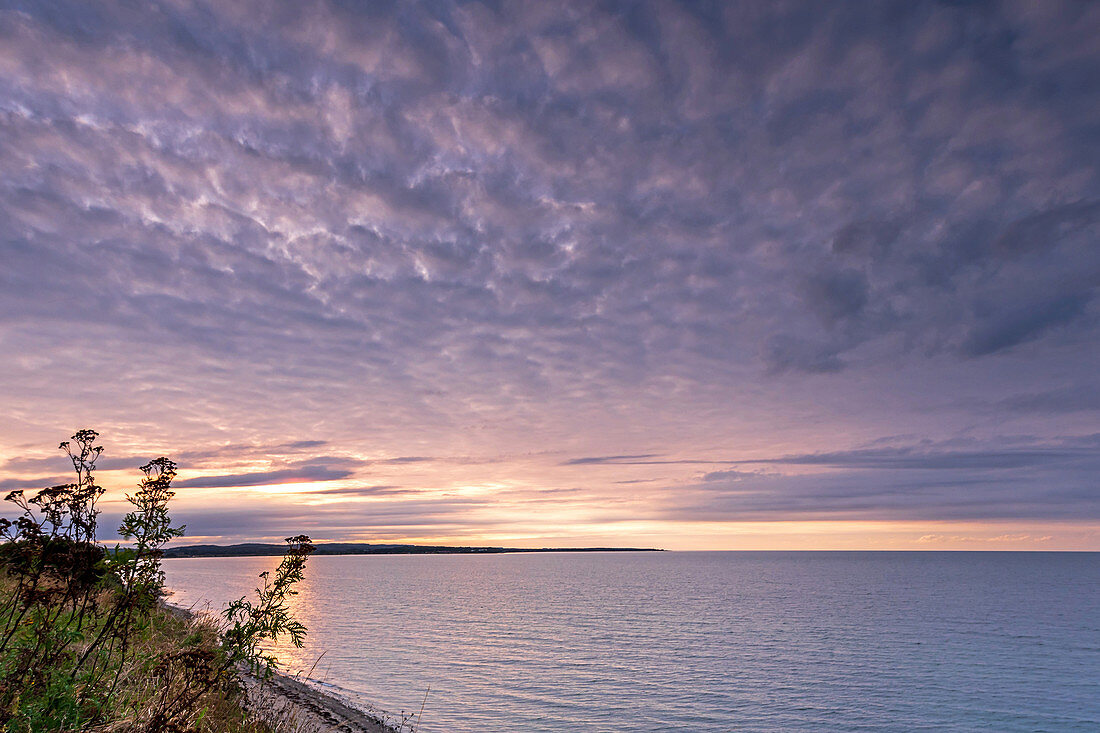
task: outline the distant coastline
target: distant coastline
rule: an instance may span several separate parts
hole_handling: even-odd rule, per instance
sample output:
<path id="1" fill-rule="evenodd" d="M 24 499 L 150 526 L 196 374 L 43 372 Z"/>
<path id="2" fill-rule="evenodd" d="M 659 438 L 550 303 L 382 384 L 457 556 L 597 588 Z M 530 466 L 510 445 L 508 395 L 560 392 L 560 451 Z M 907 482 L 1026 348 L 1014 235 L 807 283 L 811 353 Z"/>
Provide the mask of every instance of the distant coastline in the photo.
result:
<path id="1" fill-rule="evenodd" d="M 572 553 L 613 552 L 664 552 L 665 550 L 653 548 L 614 547 L 558 548 L 521 548 L 478 546 L 474 547 L 399 544 L 339 543 L 324 543 L 315 545 L 314 555 L 393 555 L 438 554 L 486 554 L 563 552 Z M 171 558 L 236 557 L 261 556 L 282 556 L 285 550 L 285 545 L 261 543 L 244 543 L 231 545 L 217 545 L 207 544 L 166 548 L 162 557 Z"/>

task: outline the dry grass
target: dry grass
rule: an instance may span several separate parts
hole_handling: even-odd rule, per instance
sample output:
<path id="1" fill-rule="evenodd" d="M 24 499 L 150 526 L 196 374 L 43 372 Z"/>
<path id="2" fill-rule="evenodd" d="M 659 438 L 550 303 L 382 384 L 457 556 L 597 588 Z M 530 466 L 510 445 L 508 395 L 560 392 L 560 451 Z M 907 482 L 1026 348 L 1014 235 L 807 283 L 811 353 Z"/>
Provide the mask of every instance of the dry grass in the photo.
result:
<path id="1" fill-rule="evenodd" d="M 117 686 L 107 709 L 97 711 L 96 717 L 103 721 L 92 725 L 87 716 L 78 716 L 70 723 L 55 721 L 48 725 L 36 715 L 36 701 L 23 695 L 16 698 L 12 717 L 7 722 L 6 730 L 15 733 L 30 733 L 45 730 L 109 733 L 132 733 L 148 730 L 151 715 L 160 707 L 160 701 L 183 695 L 194 689 L 194 680 L 183 674 L 165 669 L 162 661 L 186 649 L 216 653 L 219 647 L 218 628 L 212 619 L 197 616 L 188 618 L 164 608 L 157 608 L 150 614 L 147 625 L 133 640 L 131 649 L 120 662 Z M 243 691 L 232 685 L 222 685 L 203 692 L 185 716 L 173 722 L 173 729 L 190 733 L 272 733 L 272 728 L 250 719 L 242 707 Z M 84 689 L 79 681 L 63 692 L 75 700 L 99 698 L 97 691 Z M 0 597 L 10 591 L 10 584 L 0 572 Z M 75 646 L 75 657 L 87 645 Z"/>
<path id="2" fill-rule="evenodd" d="M 216 652 L 218 645 L 218 630 L 213 620 L 202 617 L 185 618 L 164 608 L 154 611 L 148 631 L 135 645 L 134 663 L 120 675 L 120 691 L 118 695 L 116 718 L 110 722 L 91 729 L 97 733 L 127 733 L 147 730 L 151 714 L 165 696 L 169 699 L 188 693 L 189 680 L 185 674 L 157 674 L 155 661 L 166 659 L 183 648 Z M 214 688 L 204 693 L 184 718 L 175 721 L 180 730 L 196 733 L 272 733 L 270 728 L 248 718 L 242 707 L 243 692 L 230 688 Z"/>

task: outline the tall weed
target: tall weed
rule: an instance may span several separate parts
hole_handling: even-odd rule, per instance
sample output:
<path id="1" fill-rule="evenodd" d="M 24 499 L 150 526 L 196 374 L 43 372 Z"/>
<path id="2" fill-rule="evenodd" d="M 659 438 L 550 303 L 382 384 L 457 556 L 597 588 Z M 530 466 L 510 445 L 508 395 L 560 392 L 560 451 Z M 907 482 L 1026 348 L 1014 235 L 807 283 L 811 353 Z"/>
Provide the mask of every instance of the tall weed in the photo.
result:
<path id="1" fill-rule="evenodd" d="M 239 692 L 239 669 L 268 676 L 278 662 L 264 647 L 284 635 L 300 647 L 307 629 L 290 613 L 288 600 L 303 577 L 305 562 L 314 545 L 303 535 L 289 538 L 286 555 L 272 576 L 265 573 L 255 601 L 243 597 L 225 609 L 223 629 L 201 621 L 192 629 L 172 628 L 171 616 L 158 605 L 163 592 L 162 547 L 185 531 L 173 526 L 168 509 L 177 465 L 163 456 L 144 465 L 138 490 L 126 497 L 131 506 L 118 530 L 128 544 L 106 548 L 96 537 L 102 488 L 95 480 L 96 464 L 103 450 L 94 430 L 81 430 L 60 445 L 73 465 L 76 480 L 28 495 L 19 490 L 4 497 L 14 510 L 14 518 L 0 518 L 0 730 L 17 731 L 121 730 L 160 733 L 251 729 L 248 723 L 224 712 Z"/>

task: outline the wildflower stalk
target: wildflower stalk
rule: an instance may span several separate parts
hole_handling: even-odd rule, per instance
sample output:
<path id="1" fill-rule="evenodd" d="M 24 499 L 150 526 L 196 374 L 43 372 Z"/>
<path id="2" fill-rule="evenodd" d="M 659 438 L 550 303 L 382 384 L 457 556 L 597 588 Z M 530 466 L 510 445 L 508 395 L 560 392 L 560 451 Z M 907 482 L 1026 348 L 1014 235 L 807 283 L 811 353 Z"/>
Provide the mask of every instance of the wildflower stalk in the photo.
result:
<path id="1" fill-rule="evenodd" d="M 136 643 L 147 637 L 163 591 L 162 550 L 166 543 L 182 535 L 185 528 L 173 526 L 168 509 L 177 466 L 162 456 L 141 467 L 143 477 L 136 492 L 126 497 L 132 507 L 122 520 L 118 534 L 130 543 L 107 551 L 96 538 L 99 514 L 97 503 L 104 490 L 95 481 L 96 463 L 102 452 L 96 431 L 82 429 L 61 445 L 77 474 L 72 483 L 49 487 L 27 497 L 22 490 L 10 492 L 5 499 L 17 511 L 14 519 L 0 516 L 0 730 L 72 730 L 98 727 L 155 733 L 188 729 L 205 711 L 213 693 L 236 695 L 240 667 L 268 676 L 278 661 L 263 648 L 284 636 L 300 647 L 306 630 L 291 614 L 288 601 L 303 578 L 305 560 L 314 547 L 305 535 L 288 538 L 287 554 L 273 575 L 265 574 L 255 602 L 242 598 L 226 608 L 221 639 L 193 640 L 140 660 Z M 137 673 L 147 679 L 141 689 L 157 692 L 140 707 L 119 718 L 124 679 Z"/>

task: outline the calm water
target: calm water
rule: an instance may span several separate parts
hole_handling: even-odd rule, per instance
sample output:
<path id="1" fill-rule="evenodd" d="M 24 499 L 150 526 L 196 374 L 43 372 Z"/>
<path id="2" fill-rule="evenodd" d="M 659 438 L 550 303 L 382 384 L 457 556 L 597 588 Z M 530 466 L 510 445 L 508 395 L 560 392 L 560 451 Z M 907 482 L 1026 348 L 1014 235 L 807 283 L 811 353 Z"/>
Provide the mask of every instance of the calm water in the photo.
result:
<path id="1" fill-rule="evenodd" d="M 421 732 L 605 731 L 942 730 L 1047 731 L 1100 730 L 1100 554 L 956 553 L 612 553 L 535 555 L 312 557 L 296 610 L 309 629 L 308 647 L 284 656 L 291 671 L 314 669 L 311 676 L 362 694 L 387 711 L 418 711 L 430 684 Z M 164 563 L 175 602 L 188 606 L 208 599 L 217 607 L 255 587 L 255 575 L 276 565 L 278 558 L 173 559 Z"/>

